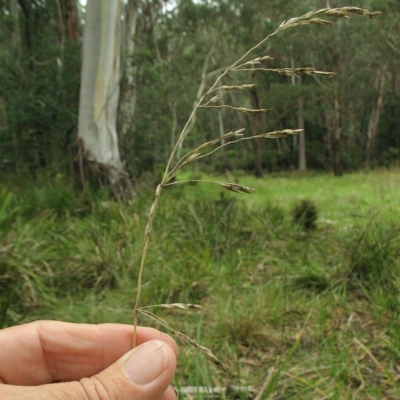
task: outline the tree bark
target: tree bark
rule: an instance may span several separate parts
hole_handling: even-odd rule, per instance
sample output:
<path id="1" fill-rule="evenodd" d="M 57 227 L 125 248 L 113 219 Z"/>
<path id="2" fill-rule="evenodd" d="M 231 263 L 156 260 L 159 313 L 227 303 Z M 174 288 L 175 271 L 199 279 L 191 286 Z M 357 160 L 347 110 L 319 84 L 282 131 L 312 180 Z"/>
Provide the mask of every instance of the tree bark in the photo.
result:
<path id="1" fill-rule="evenodd" d="M 115 194 L 120 193 L 122 188 L 121 183 L 126 177 L 120 157 L 116 127 L 117 110 L 119 95 L 120 61 L 121 27 L 121 8 L 122 2 L 118 0 L 88 0 L 86 14 L 86 22 L 83 40 L 83 62 L 82 66 L 78 134 L 78 142 L 80 149 L 81 165 L 83 158 L 89 161 L 94 172 L 100 178 L 105 176 Z"/>
<path id="2" fill-rule="evenodd" d="M 125 6 L 125 14 L 122 45 L 123 57 L 123 69 L 124 79 L 121 88 L 120 114 L 121 118 L 120 122 L 121 132 L 123 135 L 128 133 L 133 127 L 133 123 L 137 100 L 137 80 L 138 70 L 133 61 L 133 57 L 135 50 L 135 39 L 137 26 L 138 12 L 138 0 L 129 0 Z"/>
<path id="3" fill-rule="evenodd" d="M 298 168 L 300 171 L 304 171 L 307 169 L 306 156 L 306 151 L 305 136 L 304 127 L 305 127 L 303 110 L 304 104 L 302 96 L 299 100 L 299 106 L 298 125 L 299 129 L 303 129 L 303 131 L 299 132 L 299 136 L 298 163 Z"/>
<path id="4" fill-rule="evenodd" d="M 304 127 L 305 129 L 304 112 L 304 98 L 301 92 L 298 101 L 298 128 L 304 130 L 299 133 L 298 162 L 298 170 L 302 171 L 306 170 L 306 153 L 305 136 Z M 302 85 L 301 77 L 299 77 L 299 85 Z"/>
<path id="5" fill-rule="evenodd" d="M 261 148 L 259 139 L 253 139 L 254 165 L 254 173 L 256 177 L 260 178 L 263 176 L 262 163 Z M 262 133 L 262 115 L 259 113 L 252 113 L 253 125 L 253 136 L 257 135 Z M 253 109 L 261 109 L 260 102 L 256 86 L 250 89 L 251 103 Z M 252 73 L 252 83 L 255 85 L 256 81 L 256 73 L 254 70 Z"/>
<path id="6" fill-rule="evenodd" d="M 378 69 L 375 85 L 378 89 L 378 95 L 376 104 L 373 106 L 370 117 L 369 122 L 367 134 L 367 138 L 365 158 L 365 167 L 370 169 L 371 160 L 371 156 L 374 146 L 379 124 L 380 117 L 384 106 L 385 82 L 385 68 L 383 68 L 379 70 Z"/>
<path id="7" fill-rule="evenodd" d="M 65 59 L 64 58 L 65 42 L 65 30 L 63 14 L 61 5 L 59 0 L 55 0 L 57 8 L 58 18 L 59 19 L 58 23 L 60 31 L 60 38 L 61 56 L 61 60 Z"/>
<path id="8" fill-rule="evenodd" d="M 12 47 L 18 61 L 21 54 L 21 35 L 19 21 L 19 11 L 18 4 L 17 0 L 10 0 L 10 11 L 12 19 L 13 26 L 12 39 Z"/>
<path id="9" fill-rule="evenodd" d="M 17 0 L 10 0 L 10 11 L 13 25 L 12 40 L 12 48 L 15 56 L 17 68 L 20 68 L 21 48 L 21 34 L 19 20 L 19 9 Z M 15 166 L 16 174 L 20 172 L 19 166 L 20 164 L 20 154 L 19 143 L 15 129 L 13 129 L 11 134 L 12 138 L 12 145 L 14 154 L 15 162 Z M 7 108 L 2 105 L 1 107 L 4 111 L 5 115 L 5 120 L 3 123 L 6 127 L 8 124 L 7 119 L 8 115 L 6 110 Z"/>
<path id="10" fill-rule="evenodd" d="M 221 145 L 225 145 L 226 141 L 225 139 L 222 139 L 222 137 L 226 131 L 225 129 L 224 118 L 224 110 L 225 109 L 222 108 L 218 109 L 218 119 L 219 129 L 221 140 Z M 228 168 L 227 155 L 227 147 L 225 146 L 221 149 L 222 153 L 222 162 L 225 170 Z M 222 100 L 224 97 L 224 93 L 221 89 L 220 91 L 219 89 L 218 94 Z"/>
<path id="11" fill-rule="evenodd" d="M 335 88 L 334 95 L 333 121 L 333 132 L 332 153 L 333 171 L 335 176 L 339 177 L 343 175 L 343 170 L 341 162 L 340 154 L 341 146 L 341 139 L 340 116 L 340 108 L 338 96 L 337 88 Z"/>
<path id="12" fill-rule="evenodd" d="M 66 12 L 68 35 L 69 40 L 74 41 L 79 41 L 81 38 L 81 33 L 79 15 L 77 7 L 76 0 L 64 0 Z"/>

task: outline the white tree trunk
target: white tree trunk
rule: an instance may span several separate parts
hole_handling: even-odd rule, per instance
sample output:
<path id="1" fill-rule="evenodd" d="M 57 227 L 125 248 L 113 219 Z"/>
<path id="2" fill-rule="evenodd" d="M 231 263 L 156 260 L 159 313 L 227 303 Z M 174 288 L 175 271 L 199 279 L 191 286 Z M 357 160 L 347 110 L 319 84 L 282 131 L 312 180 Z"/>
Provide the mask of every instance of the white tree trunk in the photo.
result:
<path id="1" fill-rule="evenodd" d="M 83 39 L 83 54 L 79 114 L 78 139 L 83 148 L 85 157 L 101 167 L 108 177 L 112 185 L 117 183 L 122 173 L 122 163 L 120 157 L 116 127 L 116 123 L 119 94 L 120 65 L 121 29 L 121 0 L 88 0 L 86 11 L 86 21 Z"/>

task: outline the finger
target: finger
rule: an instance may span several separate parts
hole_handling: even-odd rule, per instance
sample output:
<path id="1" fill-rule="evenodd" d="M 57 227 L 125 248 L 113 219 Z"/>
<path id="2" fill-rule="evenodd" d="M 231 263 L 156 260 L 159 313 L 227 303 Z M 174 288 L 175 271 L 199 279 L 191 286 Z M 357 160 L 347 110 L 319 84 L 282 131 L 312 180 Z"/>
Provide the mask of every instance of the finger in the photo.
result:
<path id="1" fill-rule="evenodd" d="M 176 355 L 174 349 L 165 342 L 157 341 L 150 341 L 132 350 L 121 358 L 110 367 L 90 378 L 85 378 L 79 381 L 31 387 L 23 386 L 0 385 L 0 398 L 6 398 L 10 400 L 31 400 L 35 399 L 48 400 L 52 399 L 63 400 L 120 400 L 124 399 L 145 400 L 176 400 L 176 396 L 169 386 L 176 369 Z"/>
<path id="2" fill-rule="evenodd" d="M 175 388 L 171 386 L 169 386 L 163 395 L 161 399 L 162 400 L 177 400 L 178 396 L 177 392 Z"/>
<path id="3" fill-rule="evenodd" d="M 40 321 L 32 323 L 5 329 L 0 332 L 0 382 L 17 385 L 40 385 L 57 381 L 65 381 L 76 380 L 94 375 L 109 366 L 132 348 L 133 327 L 128 325 L 114 324 L 89 325 L 85 324 L 75 324 L 51 321 Z M 172 338 L 154 329 L 138 327 L 137 340 L 138 345 L 153 339 L 161 340 L 169 344 L 177 354 L 178 350 Z"/>

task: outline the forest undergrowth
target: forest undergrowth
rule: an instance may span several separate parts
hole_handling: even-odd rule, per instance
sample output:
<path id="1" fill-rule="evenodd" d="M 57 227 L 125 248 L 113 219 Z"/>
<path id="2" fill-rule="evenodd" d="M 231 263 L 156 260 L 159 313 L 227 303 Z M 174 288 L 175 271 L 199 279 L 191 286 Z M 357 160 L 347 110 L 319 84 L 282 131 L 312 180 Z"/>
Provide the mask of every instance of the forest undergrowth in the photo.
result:
<path id="1" fill-rule="evenodd" d="M 201 304 L 205 310 L 180 313 L 175 310 L 163 310 L 161 315 L 174 327 L 212 349 L 230 369 L 226 374 L 182 349 L 176 381 L 178 388 L 193 386 L 225 387 L 229 385 L 243 386 L 242 398 L 285 399 L 399 399 L 400 359 L 400 209 L 398 203 L 400 187 L 400 170 L 395 169 L 349 174 L 339 179 L 317 173 L 271 175 L 261 180 L 234 173 L 237 182 L 255 187 L 257 193 L 249 197 L 227 192 L 207 183 L 168 188 L 154 224 L 142 295 L 144 304 L 183 303 Z M 4 327 L 38 319 L 47 319 L 91 323 L 117 322 L 131 324 L 143 233 L 154 189 L 143 187 L 130 204 L 117 203 L 102 193 L 80 195 L 60 178 L 51 185 L 0 186 L 0 326 Z M 209 179 L 199 172 L 186 172 L 179 179 Z M 312 205 L 313 213 L 295 214 L 304 204 Z M 152 321 L 140 321 L 163 330 Z M 307 226 L 307 218 L 313 218 L 313 224 Z M 196 362 L 201 366 L 203 377 L 199 373 Z"/>

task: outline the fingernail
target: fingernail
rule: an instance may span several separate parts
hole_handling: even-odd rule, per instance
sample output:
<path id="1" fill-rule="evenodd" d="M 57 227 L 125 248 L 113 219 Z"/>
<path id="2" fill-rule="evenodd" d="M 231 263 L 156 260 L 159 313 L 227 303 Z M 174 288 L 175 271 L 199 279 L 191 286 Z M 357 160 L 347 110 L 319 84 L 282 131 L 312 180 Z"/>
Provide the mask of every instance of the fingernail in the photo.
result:
<path id="1" fill-rule="evenodd" d="M 123 367 L 126 375 L 132 382 L 138 385 L 145 385 L 151 383 L 161 375 L 166 370 L 168 359 L 168 354 L 161 341 L 151 341 L 146 343 L 145 343 L 133 350 L 133 353 Z"/>

